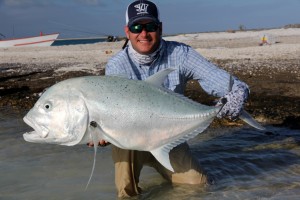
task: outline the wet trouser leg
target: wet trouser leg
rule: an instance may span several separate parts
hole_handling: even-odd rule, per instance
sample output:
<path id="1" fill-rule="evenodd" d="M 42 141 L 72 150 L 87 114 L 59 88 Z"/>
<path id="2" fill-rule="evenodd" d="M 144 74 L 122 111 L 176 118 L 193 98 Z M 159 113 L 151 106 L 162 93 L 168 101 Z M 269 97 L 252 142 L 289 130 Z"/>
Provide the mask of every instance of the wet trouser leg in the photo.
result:
<path id="1" fill-rule="evenodd" d="M 115 183 L 117 188 L 118 196 L 121 197 L 135 196 L 141 192 L 141 190 L 138 186 L 140 173 L 144 164 L 155 168 L 163 177 L 169 181 L 174 183 L 189 184 L 194 184 L 205 185 L 207 182 L 207 177 L 197 161 L 192 155 L 189 148 L 188 143 L 184 143 L 171 150 L 169 154 L 172 167 L 174 168 L 175 173 L 168 170 L 164 167 L 154 158 L 150 152 L 137 151 L 121 149 L 112 145 L 112 155 L 115 165 Z"/>

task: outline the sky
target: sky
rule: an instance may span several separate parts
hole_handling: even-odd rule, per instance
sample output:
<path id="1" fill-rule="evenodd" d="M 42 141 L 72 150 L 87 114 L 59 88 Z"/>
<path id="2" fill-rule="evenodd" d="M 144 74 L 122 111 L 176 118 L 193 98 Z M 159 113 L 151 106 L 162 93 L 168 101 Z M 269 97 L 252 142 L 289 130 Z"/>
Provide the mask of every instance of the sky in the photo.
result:
<path id="1" fill-rule="evenodd" d="M 109 35 L 120 36 L 124 36 L 125 17 L 125 13 L 127 6 L 133 0 L 0 0 L 0 39 L 2 33 L 6 38 L 36 36 L 42 32 L 47 34 L 52 33 L 60 33 L 59 38 L 100 37 Z M 280 28 L 288 24 L 300 24 L 300 0 L 153 0 L 159 8 L 161 21 L 163 22 L 163 30 L 164 34 L 171 34 L 188 33 L 216 31 L 237 30 L 242 26 L 246 29 L 267 28 Z"/>

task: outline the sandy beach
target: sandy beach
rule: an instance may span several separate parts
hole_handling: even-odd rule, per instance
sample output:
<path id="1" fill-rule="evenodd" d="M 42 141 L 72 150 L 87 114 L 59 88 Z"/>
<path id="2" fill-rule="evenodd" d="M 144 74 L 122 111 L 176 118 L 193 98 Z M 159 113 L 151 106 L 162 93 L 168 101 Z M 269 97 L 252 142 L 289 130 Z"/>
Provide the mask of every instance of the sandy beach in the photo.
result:
<path id="1" fill-rule="evenodd" d="M 243 59 L 247 58 L 258 59 L 297 59 L 299 54 L 300 44 L 300 28 L 283 29 L 275 29 L 256 31 L 242 31 L 233 33 L 229 32 L 200 33 L 194 34 L 184 34 L 164 37 L 165 40 L 176 41 L 182 42 L 192 46 L 204 56 L 209 59 Z M 106 63 L 109 58 L 120 50 L 124 42 L 125 41 L 113 42 L 103 42 L 94 44 L 61 46 L 39 47 L 0 48 L 0 52 L 1 64 L 7 63 L 44 64 L 50 63 L 54 65 L 68 63 L 81 63 L 86 65 L 86 69 L 93 68 L 93 66 L 98 65 L 102 63 Z M 264 35 L 270 36 L 270 43 L 275 45 L 270 45 L 259 47 L 260 39 Z"/>
<path id="2" fill-rule="evenodd" d="M 205 57 L 217 65 L 227 70 L 249 84 L 251 91 L 251 96 L 246 106 L 249 112 L 255 116 L 258 120 L 264 123 L 289 124 L 292 120 L 292 125 L 298 127 L 300 114 L 300 28 L 291 28 L 283 29 L 275 29 L 255 31 L 247 31 L 183 34 L 174 36 L 163 37 L 166 40 L 173 40 L 189 44 Z M 105 66 L 109 58 L 118 52 L 122 48 L 124 41 L 112 42 L 114 43 L 104 42 L 95 44 L 62 46 L 4 48 L 0 48 L 0 106 L 8 106 L 16 108 L 29 109 L 37 99 L 39 93 L 56 82 L 70 77 L 104 73 Z M 211 100 L 202 92 L 200 88 L 195 82 L 191 82 L 188 86 L 186 95 L 195 100 L 201 102 L 207 102 Z M 267 36 L 269 44 L 260 46 L 261 36 Z"/>

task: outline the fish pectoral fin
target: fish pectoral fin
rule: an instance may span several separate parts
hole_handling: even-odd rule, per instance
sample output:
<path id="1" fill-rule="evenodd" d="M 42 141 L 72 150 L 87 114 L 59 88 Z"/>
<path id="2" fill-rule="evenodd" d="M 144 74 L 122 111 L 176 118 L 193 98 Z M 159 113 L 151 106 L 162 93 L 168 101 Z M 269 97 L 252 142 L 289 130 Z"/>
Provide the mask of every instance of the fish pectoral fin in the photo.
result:
<path id="1" fill-rule="evenodd" d="M 171 149 L 169 149 L 171 148 L 167 145 L 160 147 L 149 152 L 153 153 L 152 154 L 157 160 L 158 161 L 166 168 L 171 171 L 174 172 L 174 170 L 170 162 L 169 153 Z"/>
<path id="2" fill-rule="evenodd" d="M 90 123 L 90 127 L 89 127 L 92 140 L 94 144 L 94 159 L 92 168 L 90 176 L 85 189 L 86 191 L 90 183 L 95 169 L 96 161 L 96 157 L 98 144 L 99 140 L 98 133 L 97 135 L 96 129 L 98 126 L 98 125 L 95 121 L 91 121 Z"/>
<path id="3" fill-rule="evenodd" d="M 146 79 L 145 82 L 149 83 L 149 84 L 157 86 L 157 87 L 161 87 L 163 85 L 165 78 L 166 80 L 167 75 L 176 70 L 175 68 L 169 68 L 162 70 L 154 74 Z"/>

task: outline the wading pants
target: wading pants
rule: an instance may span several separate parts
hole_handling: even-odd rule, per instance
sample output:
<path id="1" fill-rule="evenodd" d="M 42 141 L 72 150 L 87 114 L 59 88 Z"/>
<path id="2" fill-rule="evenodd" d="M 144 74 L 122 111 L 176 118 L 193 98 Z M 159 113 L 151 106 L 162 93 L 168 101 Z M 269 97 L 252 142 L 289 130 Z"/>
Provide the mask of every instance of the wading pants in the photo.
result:
<path id="1" fill-rule="evenodd" d="M 198 163 L 191 153 L 189 147 L 187 143 L 184 143 L 172 149 L 169 154 L 170 160 L 175 173 L 168 170 L 159 163 L 153 156 L 150 152 L 127 150 L 121 149 L 113 145 L 112 146 L 112 155 L 115 166 L 115 182 L 118 194 L 118 197 L 125 197 L 134 196 L 140 193 L 142 191 L 138 186 L 140 173 L 142 169 L 143 165 L 153 167 L 167 180 L 173 183 L 192 184 L 196 184 L 203 185 L 207 184 L 207 177 L 203 170 L 200 167 Z"/>

